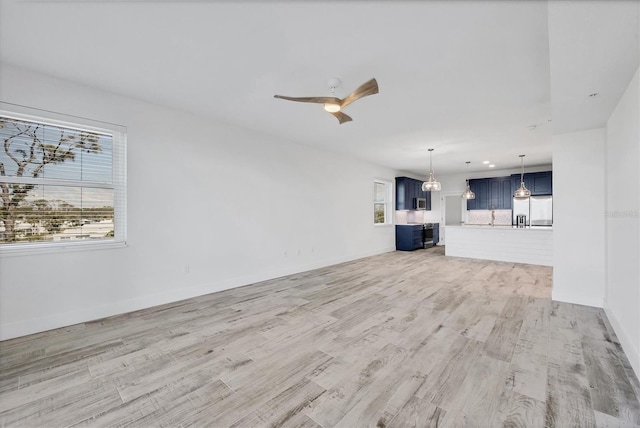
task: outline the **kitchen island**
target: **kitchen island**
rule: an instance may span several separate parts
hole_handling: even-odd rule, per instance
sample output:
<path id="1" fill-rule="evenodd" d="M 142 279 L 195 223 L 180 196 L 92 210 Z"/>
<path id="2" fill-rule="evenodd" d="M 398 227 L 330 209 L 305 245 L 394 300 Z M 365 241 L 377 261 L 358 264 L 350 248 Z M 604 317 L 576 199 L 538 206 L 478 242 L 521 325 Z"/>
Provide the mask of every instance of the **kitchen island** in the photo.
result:
<path id="1" fill-rule="evenodd" d="M 549 266 L 553 266 L 553 233 L 551 227 L 515 228 L 511 226 L 465 225 L 445 226 L 445 255 L 450 256 L 491 260 Z"/>

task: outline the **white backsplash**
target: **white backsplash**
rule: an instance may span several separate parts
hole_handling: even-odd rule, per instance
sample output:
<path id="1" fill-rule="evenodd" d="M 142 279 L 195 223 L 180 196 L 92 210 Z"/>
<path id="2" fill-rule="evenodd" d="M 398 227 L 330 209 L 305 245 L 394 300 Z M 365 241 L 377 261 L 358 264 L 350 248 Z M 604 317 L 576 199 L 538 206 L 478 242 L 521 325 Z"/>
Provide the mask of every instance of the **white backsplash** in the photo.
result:
<path id="1" fill-rule="evenodd" d="M 467 224 L 480 224 L 485 225 L 491 223 L 491 210 L 468 210 L 467 213 Z M 512 225 L 512 210 L 494 210 L 495 216 L 494 225 Z"/>
<path id="2" fill-rule="evenodd" d="M 429 223 L 439 223 L 439 212 L 430 211 L 424 210 L 404 210 L 400 211 L 395 211 L 395 224 Z"/>
<path id="3" fill-rule="evenodd" d="M 421 223 L 425 222 L 424 221 L 424 211 L 408 210 L 408 211 L 405 210 L 401 211 L 395 211 L 395 224 Z"/>

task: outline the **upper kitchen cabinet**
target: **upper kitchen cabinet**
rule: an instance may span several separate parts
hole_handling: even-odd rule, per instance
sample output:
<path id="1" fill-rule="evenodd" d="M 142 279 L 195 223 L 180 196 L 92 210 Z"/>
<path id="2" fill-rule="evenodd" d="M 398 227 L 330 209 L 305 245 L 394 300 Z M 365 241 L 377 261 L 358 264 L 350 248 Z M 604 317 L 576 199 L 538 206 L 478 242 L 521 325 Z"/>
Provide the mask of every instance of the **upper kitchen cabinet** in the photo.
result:
<path id="1" fill-rule="evenodd" d="M 423 182 L 418 180 L 407 177 L 396 177 L 396 210 L 416 210 L 416 198 L 422 198 L 426 199 L 426 210 L 431 210 L 431 193 L 422 191 L 421 187 Z"/>
<path id="2" fill-rule="evenodd" d="M 533 173 L 532 188 L 532 195 L 552 195 L 552 171 L 548 171 L 544 172 Z"/>
<path id="3" fill-rule="evenodd" d="M 526 173 L 524 175 L 524 181 L 525 185 L 531 192 L 531 196 L 552 195 L 552 171 L 544 171 L 546 172 Z M 520 173 L 512 175 L 513 190 L 515 191 L 520 185 Z"/>
<path id="4" fill-rule="evenodd" d="M 505 209 L 511 209 L 512 205 L 512 185 L 510 177 L 494 177 L 496 178 L 473 179 L 469 180 L 470 190 L 475 193 L 475 199 L 467 201 L 467 210 L 474 210 Z"/>
<path id="5" fill-rule="evenodd" d="M 467 210 L 484 210 L 488 209 L 489 199 L 489 184 L 487 179 L 469 179 L 469 185 L 472 192 L 475 193 L 475 199 L 467 200 Z"/>
<path id="6" fill-rule="evenodd" d="M 492 209 L 507 210 L 512 208 L 512 198 L 513 192 L 510 177 L 500 177 L 496 178 L 492 178 L 488 179 L 489 183 L 489 204 L 488 209 Z"/>

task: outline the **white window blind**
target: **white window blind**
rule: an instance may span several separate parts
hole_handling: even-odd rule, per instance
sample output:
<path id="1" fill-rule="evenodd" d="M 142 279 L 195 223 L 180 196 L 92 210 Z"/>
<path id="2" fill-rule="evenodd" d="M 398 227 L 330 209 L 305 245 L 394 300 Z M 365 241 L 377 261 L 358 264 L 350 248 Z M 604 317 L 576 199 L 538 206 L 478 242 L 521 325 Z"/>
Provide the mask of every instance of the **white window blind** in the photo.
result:
<path id="1" fill-rule="evenodd" d="M 2 145 L 0 149 L 0 250 L 21 250 L 55 246 L 81 245 L 95 243 L 124 243 L 126 239 L 126 163 L 125 159 L 126 129 L 120 126 L 2 103 L 0 111 L 0 138 Z"/>
<path id="2" fill-rule="evenodd" d="M 374 180 L 374 224 L 391 224 L 390 213 L 390 204 L 389 202 L 391 198 L 391 183 L 383 180 Z"/>

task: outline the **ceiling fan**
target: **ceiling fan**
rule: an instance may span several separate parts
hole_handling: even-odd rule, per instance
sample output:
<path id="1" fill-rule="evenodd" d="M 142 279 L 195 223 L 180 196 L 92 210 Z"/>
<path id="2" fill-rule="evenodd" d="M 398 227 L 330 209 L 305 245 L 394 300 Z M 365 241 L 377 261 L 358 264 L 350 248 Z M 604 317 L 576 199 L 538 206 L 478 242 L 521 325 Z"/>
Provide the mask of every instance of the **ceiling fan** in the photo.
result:
<path id="1" fill-rule="evenodd" d="M 292 101 L 314 103 L 324 104 L 324 109 L 337 118 L 340 124 L 345 122 L 352 121 L 352 118 L 341 111 L 345 107 L 357 100 L 366 96 L 378 93 L 378 85 L 376 79 L 373 78 L 361 85 L 346 97 L 342 99 L 335 97 L 335 89 L 341 84 L 340 79 L 333 78 L 328 81 L 329 88 L 331 92 L 331 96 L 325 97 L 291 97 L 279 95 L 273 95 L 276 98 Z"/>

